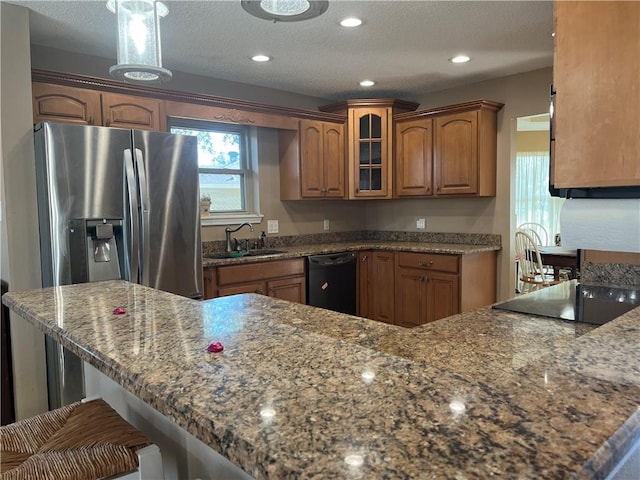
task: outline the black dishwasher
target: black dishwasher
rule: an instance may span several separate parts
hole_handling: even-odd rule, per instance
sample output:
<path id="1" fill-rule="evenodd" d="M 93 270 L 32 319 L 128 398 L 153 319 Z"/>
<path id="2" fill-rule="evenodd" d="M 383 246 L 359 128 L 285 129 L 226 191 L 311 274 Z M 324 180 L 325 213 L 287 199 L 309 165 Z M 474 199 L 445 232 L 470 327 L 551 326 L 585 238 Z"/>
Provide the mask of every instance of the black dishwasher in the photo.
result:
<path id="1" fill-rule="evenodd" d="M 306 296 L 308 305 L 314 306 L 349 314 L 356 314 L 356 275 L 357 255 L 352 252 L 307 256 Z"/>

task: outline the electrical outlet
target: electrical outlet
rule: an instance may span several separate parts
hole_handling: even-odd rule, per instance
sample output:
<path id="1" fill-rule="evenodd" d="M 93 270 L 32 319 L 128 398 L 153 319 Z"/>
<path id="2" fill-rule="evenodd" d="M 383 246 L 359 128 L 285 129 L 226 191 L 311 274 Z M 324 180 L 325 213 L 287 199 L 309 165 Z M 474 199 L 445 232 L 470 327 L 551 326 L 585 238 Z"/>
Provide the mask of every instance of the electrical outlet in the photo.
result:
<path id="1" fill-rule="evenodd" d="M 323 224 L 323 229 L 326 231 L 328 231 L 330 227 L 329 226 L 329 219 L 324 219 Z"/>
<path id="2" fill-rule="evenodd" d="M 279 230 L 278 221 L 279 220 L 268 220 L 267 225 L 267 229 L 268 229 L 267 233 L 273 234 L 277 234 Z"/>
<path id="3" fill-rule="evenodd" d="M 419 229 L 425 229 L 426 227 L 426 220 L 423 218 L 419 218 L 421 219 L 417 219 L 416 224 L 416 228 Z"/>

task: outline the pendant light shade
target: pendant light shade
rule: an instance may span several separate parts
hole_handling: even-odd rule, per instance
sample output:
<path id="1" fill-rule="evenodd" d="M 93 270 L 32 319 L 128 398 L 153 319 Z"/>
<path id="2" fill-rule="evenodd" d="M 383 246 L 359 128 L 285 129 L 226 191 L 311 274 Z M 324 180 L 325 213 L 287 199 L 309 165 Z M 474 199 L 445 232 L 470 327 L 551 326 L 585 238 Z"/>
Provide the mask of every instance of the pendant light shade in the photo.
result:
<path id="1" fill-rule="evenodd" d="M 160 31 L 159 23 L 160 19 L 168 14 L 168 9 L 163 3 L 153 0 L 109 0 L 107 6 L 111 11 L 117 14 L 118 36 L 117 65 L 112 66 L 109 71 L 113 77 L 121 80 L 144 83 L 160 83 L 170 80 L 172 76 L 172 72 L 162 67 Z"/>

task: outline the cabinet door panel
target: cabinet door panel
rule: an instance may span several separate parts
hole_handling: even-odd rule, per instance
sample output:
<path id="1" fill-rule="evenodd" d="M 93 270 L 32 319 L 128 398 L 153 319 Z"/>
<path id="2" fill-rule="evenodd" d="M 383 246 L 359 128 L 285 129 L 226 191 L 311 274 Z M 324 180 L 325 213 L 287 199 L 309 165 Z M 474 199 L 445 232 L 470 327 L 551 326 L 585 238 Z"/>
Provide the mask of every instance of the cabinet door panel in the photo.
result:
<path id="1" fill-rule="evenodd" d="M 475 194 L 478 190 L 478 112 L 474 111 L 437 117 L 435 121 L 435 167 L 436 195 L 459 194 Z"/>
<path id="2" fill-rule="evenodd" d="M 390 109 L 384 108 L 364 108 L 350 110 L 349 114 L 350 134 L 350 163 L 349 167 L 350 177 L 350 198 L 368 197 L 385 198 L 390 198 L 391 192 L 391 169 L 389 164 L 391 157 L 389 136 L 391 117 Z"/>
<path id="3" fill-rule="evenodd" d="M 394 323 L 395 315 L 395 292 L 394 285 L 395 257 L 394 252 L 374 252 L 372 255 L 372 266 L 371 277 L 372 286 L 371 291 L 372 305 L 371 318 L 388 323 Z"/>
<path id="4" fill-rule="evenodd" d="M 344 125 L 334 124 L 324 124 L 324 146 L 323 150 L 324 162 L 324 179 L 325 197 L 343 198 L 345 193 L 344 187 L 345 169 L 345 150 Z"/>
<path id="5" fill-rule="evenodd" d="M 425 272 L 414 269 L 402 268 L 398 268 L 396 278 L 396 324 L 403 326 L 410 327 L 421 325 L 427 322 L 427 278 Z"/>
<path id="6" fill-rule="evenodd" d="M 216 271 L 216 267 L 203 267 L 204 292 L 204 299 L 208 299 L 213 298 L 217 296 Z"/>
<path id="7" fill-rule="evenodd" d="M 283 279 L 273 280 L 267 282 L 268 296 L 297 303 L 306 304 L 305 283 L 305 276 L 299 276 Z"/>
<path id="8" fill-rule="evenodd" d="M 33 86 L 33 113 L 34 123 L 42 121 L 52 121 L 90 125 L 101 125 L 101 113 L 100 92 L 71 87 L 39 83 L 35 82 Z"/>
<path id="9" fill-rule="evenodd" d="M 300 135 L 301 149 L 300 153 L 301 185 L 301 196 L 307 198 L 322 197 L 324 185 L 323 136 L 322 122 L 303 120 L 300 123 Z"/>
<path id="10" fill-rule="evenodd" d="M 102 100 L 103 123 L 105 126 L 149 130 L 159 130 L 159 104 L 157 100 L 117 94 L 107 93 L 102 93 Z"/>
<path id="11" fill-rule="evenodd" d="M 577 2 L 554 1 L 556 26 L 554 65 L 555 110 L 554 117 L 555 144 L 553 181 L 555 186 L 564 188 L 622 186 L 640 185 L 640 54 L 640 1 Z"/>
<path id="12" fill-rule="evenodd" d="M 362 317 L 371 318 L 370 300 L 371 280 L 372 251 L 364 251 L 358 253 L 357 277 L 358 281 L 358 309 L 357 314 Z"/>
<path id="13" fill-rule="evenodd" d="M 429 289 L 428 312 L 427 317 L 429 322 L 437 320 L 454 314 L 459 313 L 459 277 L 455 275 L 428 272 L 428 279 Z"/>
<path id="14" fill-rule="evenodd" d="M 395 137 L 396 147 L 395 165 L 396 169 L 396 196 L 423 196 L 432 194 L 433 150 L 433 132 L 431 119 L 419 119 L 417 120 L 400 122 L 396 123 Z"/>

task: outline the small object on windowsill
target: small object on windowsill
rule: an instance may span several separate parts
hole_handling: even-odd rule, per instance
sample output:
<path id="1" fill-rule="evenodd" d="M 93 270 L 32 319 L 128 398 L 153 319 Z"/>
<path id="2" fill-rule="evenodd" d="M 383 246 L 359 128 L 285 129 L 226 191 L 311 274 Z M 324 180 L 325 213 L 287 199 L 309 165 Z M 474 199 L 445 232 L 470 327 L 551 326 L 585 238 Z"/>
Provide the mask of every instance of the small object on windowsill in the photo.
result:
<path id="1" fill-rule="evenodd" d="M 126 313 L 126 310 L 122 307 L 117 307 L 111 312 L 115 315 L 121 315 Z"/>
<path id="2" fill-rule="evenodd" d="M 208 194 L 204 194 L 201 196 L 200 203 L 200 216 L 202 217 L 206 217 L 210 216 L 210 212 L 211 200 L 210 196 Z"/>
<path id="3" fill-rule="evenodd" d="M 213 342 L 208 346 L 207 351 L 210 353 L 217 353 L 222 352 L 224 348 L 222 344 L 219 342 Z"/>

